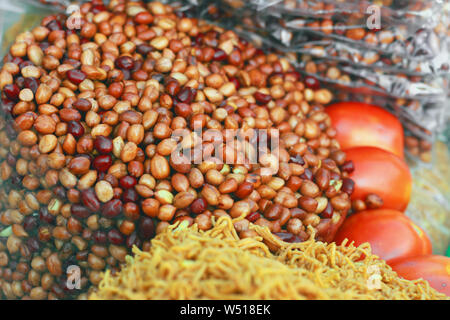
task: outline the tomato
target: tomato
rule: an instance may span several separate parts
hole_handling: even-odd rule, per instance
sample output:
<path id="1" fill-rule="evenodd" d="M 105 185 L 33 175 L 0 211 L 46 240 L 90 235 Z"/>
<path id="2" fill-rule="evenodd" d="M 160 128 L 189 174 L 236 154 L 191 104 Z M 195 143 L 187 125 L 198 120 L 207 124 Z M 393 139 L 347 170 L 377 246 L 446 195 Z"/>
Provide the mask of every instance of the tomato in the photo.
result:
<path id="1" fill-rule="evenodd" d="M 331 119 L 332 125 L 337 131 L 336 139 L 340 144 L 342 149 L 363 146 L 374 146 L 391 152 L 403 159 L 404 155 L 404 135 L 402 126 L 399 120 L 392 114 L 378 106 L 356 102 L 341 102 L 329 106 L 325 109 Z"/>
<path id="2" fill-rule="evenodd" d="M 411 280 L 422 278 L 430 283 L 430 286 L 438 291 L 450 296 L 450 258 L 438 255 L 426 255 L 403 259 L 391 264 L 392 269 L 398 273 L 398 275 L 406 279 Z"/>
<path id="3" fill-rule="evenodd" d="M 356 246 L 366 242 L 370 243 L 373 253 L 384 260 L 389 264 L 399 259 L 427 254 L 431 254 L 431 243 L 428 237 L 423 230 L 416 225 L 406 216 L 401 212 L 395 210 L 385 209 L 378 209 L 359 212 L 347 218 L 335 236 L 335 242 L 341 244 L 343 240 L 347 238 L 350 242 L 354 241 Z"/>
<path id="4" fill-rule="evenodd" d="M 381 149 L 373 147 L 358 147 L 345 150 L 347 156 L 347 160 L 353 160 L 355 170 L 349 176 L 355 183 L 354 190 L 351 200 L 360 199 L 364 200 L 367 195 L 371 193 L 375 193 L 383 199 L 383 204 L 382 208 L 404 211 L 409 203 L 412 186 L 412 177 L 407 165 L 403 160 L 391 153 Z"/>

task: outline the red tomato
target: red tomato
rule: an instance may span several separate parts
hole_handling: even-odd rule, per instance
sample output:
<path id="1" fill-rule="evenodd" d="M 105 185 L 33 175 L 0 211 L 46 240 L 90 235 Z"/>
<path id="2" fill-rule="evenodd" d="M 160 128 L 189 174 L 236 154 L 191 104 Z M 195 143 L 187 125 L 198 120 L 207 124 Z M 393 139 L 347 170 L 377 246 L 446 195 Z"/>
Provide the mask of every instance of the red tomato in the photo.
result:
<path id="1" fill-rule="evenodd" d="M 423 230 L 416 225 L 406 216 L 401 212 L 394 210 L 382 209 L 359 212 L 347 218 L 337 233 L 334 241 L 340 245 L 345 238 L 355 242 L 355 246 L 366 242 L 370 243 L 373 253 L 383 259 L 389 264 L 399 259 L 427 254 L 431 254 L 431 243 L 428 237 Z"/>
<path id="2" fill-rule="evenodd" d="M 349 176 L 355 183 L 354 191 L 351 200 L 360 199 L 364 200 L 369 193 L 375 193 L 383 199 L 383 204 L 382 208 L 404 211 L 409 203 L 412 186 L 412 179 L 411 174 L 407 165 L 403 160 L 391 153 L 381 149 L 373 147 L 359 147 L 346 150 L 347 160 L 352 160 L 354 164 L 355 169 Z"/>
<path id="3" fill-rule="evenodd" d="M 354 147 L 367 146 L 377 147 L 391 152 L 403 159 L 404 155 L 404 135 L 402 126 L 399 120 L 392 114 L 378 106 L 356 102 L 341 102 L 329 106 L 325 109 L 331 119 L 332 124 L 337 131 L 336 139 L 340 144 L 342 149 L 346 149 Z"/>
<path id="4" fill-rule="evenodd" d="M 398 275 L 406 279 L 411 280 L 422 278 L 430 283 L 430 286 L 438 291 L 450 296 L 450 258 L 438 255 L 426 255 L 422 256 L 407 258 L 397 261 L 391 265 L 392 269 L 398 273 Z"/>

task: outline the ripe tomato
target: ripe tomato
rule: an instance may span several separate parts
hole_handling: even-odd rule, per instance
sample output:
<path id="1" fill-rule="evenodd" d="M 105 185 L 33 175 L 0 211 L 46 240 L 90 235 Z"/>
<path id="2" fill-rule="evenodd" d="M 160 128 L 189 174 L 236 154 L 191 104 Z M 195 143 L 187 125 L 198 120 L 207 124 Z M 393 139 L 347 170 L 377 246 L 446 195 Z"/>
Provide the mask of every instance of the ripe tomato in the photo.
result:
<path id="1" fill-rule="evenodd" d="M 360 199 L 364 200 L 369 193 L 375 193 L 383 199 L 383 204 L 382 208 L 404 211 L 409 203 L 412 186 L 412 179 L 411 174 L 407 165 L 403 160 L 391 153 L 381 149 L 373 147 L 358 147 L 345 150 L 348 160 L 352 160 L 354 164 L 355 169 L 349 176 L 355 183 L 354 191 L 351 200 Z"/>
<path id="2" fill-rule="evenodd" d="M 413 280 L 421 278 L 429 282 L 431 287 L 449 296 L 450 296 L 450 258 L 438 255 L 426 255 L 409 258 L 407 258 L 397 261 L 391 265 L 392 269 L 397 272 L 399 276 L 409 280 Z"/>
<path id="3" fill-rule="evenodd" d="M 416 225 L 406 216 L 401 212 L 394 210 L 382 209 L 359 212 L 347 218 L 335 236 L 335 242 L 341 244 L 343 240 L 347 238 L 350 242 L 354 241 L 356 246 L 366 242 L 370 243 L 373 253 L 383 259 L 389 264 L 399 259 L 427 254 L 431 254 L 431 243 L 428 237 L 423 230 Z"/>
<path id="4" fill-rule="evenodd" d="M 403 159 L 404 155 L 404 135 L 401 123 L 395 116 L 378 106 L 356 102 L 342 102 L 327 106 L 326 111 L 331 118 L 332 124 L 337 131 L 336 138 L 340 144 L 342 149 L 363 146 L 374 146 L 391 152 Z"/>

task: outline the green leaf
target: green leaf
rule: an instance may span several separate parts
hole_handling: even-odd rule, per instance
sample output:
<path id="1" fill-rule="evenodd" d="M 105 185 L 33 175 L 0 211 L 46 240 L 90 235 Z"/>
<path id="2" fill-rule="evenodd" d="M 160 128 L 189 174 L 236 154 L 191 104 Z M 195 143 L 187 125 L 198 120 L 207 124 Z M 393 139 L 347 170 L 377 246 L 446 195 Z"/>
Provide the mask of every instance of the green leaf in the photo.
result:
<path id="1" fill-rule="evenodd" d="M 9 237 L 12 233 L 12 227 L 10 226 L 6 228 L 0 232 L 0 237 Z"/>

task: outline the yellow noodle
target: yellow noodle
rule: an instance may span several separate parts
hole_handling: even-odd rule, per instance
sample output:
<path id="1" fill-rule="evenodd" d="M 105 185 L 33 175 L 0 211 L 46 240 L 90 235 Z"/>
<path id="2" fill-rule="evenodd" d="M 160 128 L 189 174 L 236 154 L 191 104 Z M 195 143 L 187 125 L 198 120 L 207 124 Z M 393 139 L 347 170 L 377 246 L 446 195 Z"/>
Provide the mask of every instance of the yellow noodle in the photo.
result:
<path id="1" fill-rule="evenodd" d="M 399 278 L 386 263 L 371 253 L 370 245 L 366 244 L 359 246 L 338 246 L 334 243 L 329 244 L 316 241 L 312 238 L 302 243 L 288 244 L 276 237 L 266 228 L 254 225 L 249 226 L 259 235 L 255 238 L 239 239 L 233 224 L 237 219 L 233 221 L 226 217 L 220 217 L 210 231 L 199 231 L 195 225 L 189 228 L 183 223 L 171 226 L 153 240 L 150 252 L 143 252 L 135 247 L 133 251 L 134 255 L 116 275 L 106 272 L 97 290 L 91 294 L 90 299 L 266 299 L 449 299 L 432 288 L 423 280 L 410 281 Z M 370 289 L 368 283 L 374 269 L 380 277 L 379 289 Z"/>

